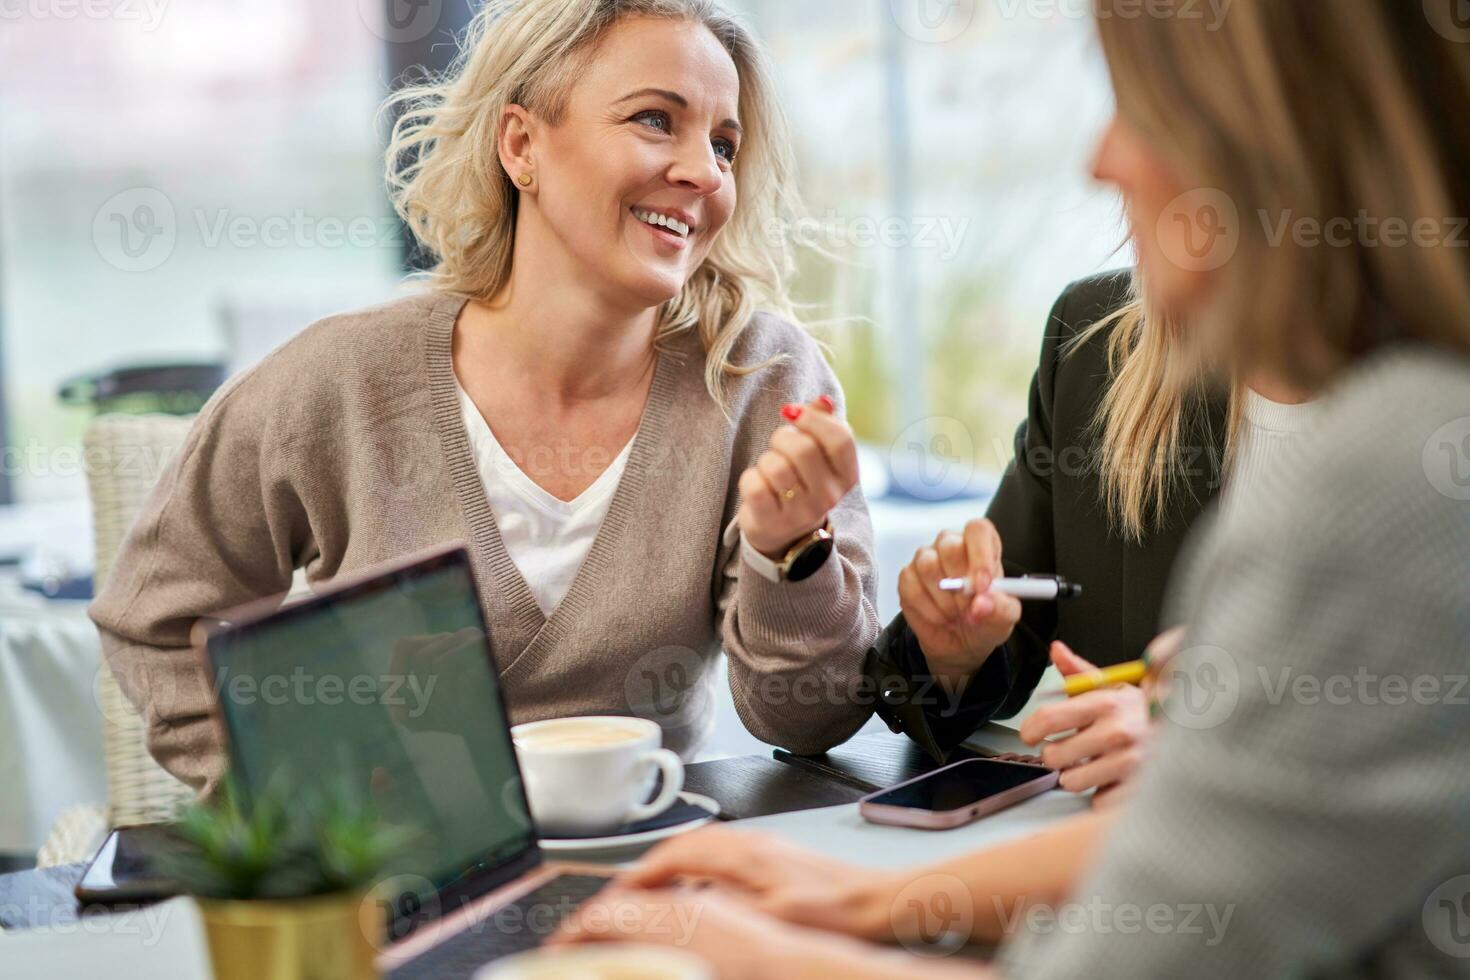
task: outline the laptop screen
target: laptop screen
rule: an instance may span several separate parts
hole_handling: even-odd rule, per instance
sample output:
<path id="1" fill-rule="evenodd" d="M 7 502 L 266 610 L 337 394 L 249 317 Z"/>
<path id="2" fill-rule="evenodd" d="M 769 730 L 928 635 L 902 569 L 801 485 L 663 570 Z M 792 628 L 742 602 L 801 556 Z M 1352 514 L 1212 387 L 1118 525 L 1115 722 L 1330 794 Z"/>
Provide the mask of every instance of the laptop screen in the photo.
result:
<path id="1" fill-rule="evenodd" d="M 208 647 L 214 685 L 229 734 L 233 778 L 245 796 L 267 793 L 293 801 L 330 785 L 371 803 L 382 820 L 412 835 L 391 873 L 423 879 L 437 891 L 481 869 L 497 867 L 532 848 L 534 841 L 483 619 L 464 551 L 455 550 L 281 610 L 210 637 Z"/>

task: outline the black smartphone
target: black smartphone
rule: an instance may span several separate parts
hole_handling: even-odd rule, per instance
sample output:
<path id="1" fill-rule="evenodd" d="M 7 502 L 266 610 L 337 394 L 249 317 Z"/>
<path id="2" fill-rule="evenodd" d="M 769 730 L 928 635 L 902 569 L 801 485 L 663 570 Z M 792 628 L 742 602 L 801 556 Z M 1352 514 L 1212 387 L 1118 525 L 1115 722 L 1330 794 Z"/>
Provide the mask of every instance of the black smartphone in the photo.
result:
<path id="1" fill-rule="evenodd" d="M 78 900 L 85 904 L 114 905 L 153 902 L 179 894 L 178 886 L 159 869 L 160 858 L 172 849 L 180 846 L 169 825 L 159 824 L 119 828 L 110 833 L 87 868 L 75 891 Z"/>
<path id="2" fill-rule="evenodd" d="M 969 759 L 949 765 L 865 797 L 859 801 L 859 813 L 870 822 L 926 829 L 950 829 L 1011 806 L 1056 787 L 1060 778 L 1057 772 L 1038 765 L 989 759 Z"/>

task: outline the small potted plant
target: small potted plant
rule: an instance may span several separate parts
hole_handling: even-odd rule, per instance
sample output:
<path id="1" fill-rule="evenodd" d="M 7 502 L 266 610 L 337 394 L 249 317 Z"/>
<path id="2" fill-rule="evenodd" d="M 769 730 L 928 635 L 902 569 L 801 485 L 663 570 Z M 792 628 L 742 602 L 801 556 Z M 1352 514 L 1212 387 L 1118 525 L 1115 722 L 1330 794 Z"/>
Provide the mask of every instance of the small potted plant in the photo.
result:
<path id="1" fill-rule="evenodd" d="M 175 830 L 176 845 L 163 860 L 164 869 L 182 891 L 194 897 L 202 914 L 215 980 L 316 980 L 366 980 L 378 977 L 372 961 L 385 927 L 377 904 L 363 901 L 369 888 L 409 838 L 407 831 L 383 825 L 372 808 L 342 789 L 289 800 L 279 793 L 244 801 L 238 791 L 227 785 L 213 801 L 186 808 Z"/>

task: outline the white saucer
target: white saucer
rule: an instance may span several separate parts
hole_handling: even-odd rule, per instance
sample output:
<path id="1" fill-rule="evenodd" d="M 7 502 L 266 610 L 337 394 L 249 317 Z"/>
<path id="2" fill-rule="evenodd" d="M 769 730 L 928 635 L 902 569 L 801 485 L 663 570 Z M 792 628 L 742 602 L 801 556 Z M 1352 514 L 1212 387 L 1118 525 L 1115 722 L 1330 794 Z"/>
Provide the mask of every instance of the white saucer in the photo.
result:
<path id="1" fill-rule="evenodd" d="M 693 830 L 710 822 L 720 814 L 720 806 L 717 801 L 704 795 L 681 791 L 679 796 L 683 801 L 707 811 L 707 816 L 669 826 L 641 832 L 580 839 L 543 839 L 538 843 L 543 851 L 561 853 L 585 851 L 600 851 L 627 848 L 649 844 Z"/>

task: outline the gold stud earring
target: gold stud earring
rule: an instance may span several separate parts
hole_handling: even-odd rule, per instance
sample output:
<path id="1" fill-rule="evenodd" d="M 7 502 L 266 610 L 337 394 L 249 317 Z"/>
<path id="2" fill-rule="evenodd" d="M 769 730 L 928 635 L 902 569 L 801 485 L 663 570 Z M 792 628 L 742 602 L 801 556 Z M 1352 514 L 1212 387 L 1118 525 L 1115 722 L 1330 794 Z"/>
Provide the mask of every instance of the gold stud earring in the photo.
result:
<path id="1" fill-rule="evenodd" d="M 530 174 L 522 174 L 519 178 L 518 182 L 523 187 L 529 187 L 532 183 L 533 179 Z"/>

